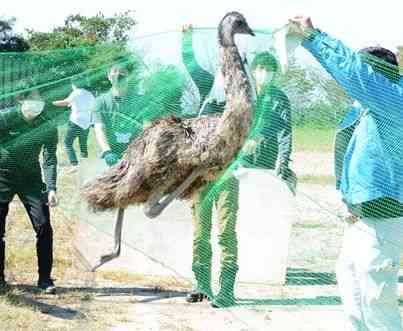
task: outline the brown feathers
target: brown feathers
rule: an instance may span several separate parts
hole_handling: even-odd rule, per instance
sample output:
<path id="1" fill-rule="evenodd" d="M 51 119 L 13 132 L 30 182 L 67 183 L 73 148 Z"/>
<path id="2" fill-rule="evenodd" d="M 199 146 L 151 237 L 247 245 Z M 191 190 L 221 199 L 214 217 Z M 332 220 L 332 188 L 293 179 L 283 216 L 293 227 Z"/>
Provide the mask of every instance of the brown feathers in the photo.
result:
<path id="1" fill-rule="evenodd" d="M 188 199 L 208 182 L 220 175 L 236 157 L 242 146 L 250 129 L 253 110 L 249 83 L 239 54 L 235 46 L 222 46 L 220 51 L 221 65 L 225 85 L 226 105 L 224 113 L 220 116 L 199 117 L 195 119 L 183 120 L 172 117 L 158 120 L 145 129 L 141 136 L 132 142 L 121 161 L 113 167 L 84 187 L 83 196 L 93 210 L 100 211 L 113 208 L 125 208 L 130 204 L 144 204 L 156 189 L 169 194 L 189 176 L 194 169 L 202 167 L 206 171 L 184 193 L 181 198 Z"/>

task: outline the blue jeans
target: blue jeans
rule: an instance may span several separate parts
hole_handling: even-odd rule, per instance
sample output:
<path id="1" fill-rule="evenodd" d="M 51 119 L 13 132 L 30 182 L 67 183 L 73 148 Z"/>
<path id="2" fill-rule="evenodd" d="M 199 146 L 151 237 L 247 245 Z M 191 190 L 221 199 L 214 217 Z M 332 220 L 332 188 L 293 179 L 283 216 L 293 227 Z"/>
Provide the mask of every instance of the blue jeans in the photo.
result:
<path id="1" fill-rule="evenodd" d="M 88 158 L 88 149 L 87 144 L 89 129 L 84 129 L 73 123 L 73 122 L 69 121 L 68 124 L 66 135 L 64 143 L 66 152 L 69 159 L 71 165 L 78 165 L 77 157 L 73 147 L 74 139 L 79 138 L 80 152 L 82 158 Z"/>

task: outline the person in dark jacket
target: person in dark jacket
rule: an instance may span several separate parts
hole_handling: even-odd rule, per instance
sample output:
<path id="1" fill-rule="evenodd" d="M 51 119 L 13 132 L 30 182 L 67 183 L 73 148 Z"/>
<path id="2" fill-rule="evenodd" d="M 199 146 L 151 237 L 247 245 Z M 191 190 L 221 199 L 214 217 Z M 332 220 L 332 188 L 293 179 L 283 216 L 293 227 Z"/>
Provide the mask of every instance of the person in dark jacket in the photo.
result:
<path id="1" fill-rule="evenodd" d="M 20 198 L 29 216 L 37 238 L 36 246 L 38 259 L 38 287 L 46 292 L 51 294 L 55 293 L 55 287 L 51 275 L 53 260 L 53 233 L 51 225 L 49 208 L 57 205 L 56 187 L 57 169 L 57 161 L 56 152 L 58 141 L 57 129 L 44 111 L 45 105 L 37 89 L 19 94 L 16 106 L 0 111 L 0 243 L 0 287 L 5 287 L 4 271 L 5 267 L 5 236 L 6 220 L 9 210 L 9 205 L 16 194 Z M 43 158 L 43 171 L 45 182 L 43 182 L 40 161 L 39 162 L 41 151 Z"/>
<path id="2" fill-rule="evenodd" d="M 234 291 L 236 275 L 238 270 L 238 253 L 236 227 L 239 193 L 239 180 L 232 175 L 220 184 L 219 190 L 211 190 L 215 183 L 208 185 L 194 200 L 192 206 L 193 230 L 193 258 L 192 267 L 197 283 L 195 289 L 189 293 L 186 299 L 189 303 L 199 302 L 206 298 L 213 301 L 213 307 L 227 307 L 235 304 Z M 193 51 L 192 37 L 193 33 L 191 26 L 184 26 L 183 30 L 182 51 L 182 61 L 199 91 L 201 110 L 199 116 L 214 116 L 223 112 L 226 100 L 219 100 L 211 95 L 215 79 L 213 75 L 201 67 L 196 60 Z M 211 287 L 211 266 L 212 256 L 211 245 L 212 209 L 215 204 L 218 212 L 218 231 L 219 243 L 222 250 L 220 280 L 220 291 L 214 298 Z M 214 191 L 213 197 L 209 196 L 210 191 Z"/>
<path id="3" fill-rule="evenodd" d="M 276 169 L 281 178 L 285 180 L 295 180 L 296 176 L 291 170 L 289 166 L 292 149 L 292 122 L 290 101 L 284 92 L 274 85 L 274 81 L 279 68 L 276 58 L 270 52 L 261 52 L 256 55 L 252 63 L 251 68 L 252 76 L 255 81 L 257 94 L 256 111 L 249 141 L 246 146 L 246 150 L 250 153 L 244 160 L 244 166 L 271 170 Z M 290 186 L 294 194 L 295 192 L 295 187 Z"/>
<path id="4" fill-rule="evenodd" d="M 219 242 L 222 248 L 222 265 L 220 279 L 221 288 L 212 305 L 219 306 L 231 306 L 234 302 L 234 284 L 238 266 L 237 261 L 238 251 L 237 246 L 236 223 L 239 201 L 239 180 L 232 176 L 223 182 L 212 199 L 206 196 L 212 186 L 207 187 L 194 202 L 192 207 L 194 228 L 193 255 L 193 269 L 197 283 L 195 290 L 190 293 L 187 298 L 187 302 L 197 302 L 206 297 L 213 298 L 210 284 L 211 280 L 211 251 L 210 236 L 212 208 L 216 205 L 219 217 Z M 252 74 L 256 82 L 257 100 L 256 112 L 252 132 L 256 133 L 245 147 L 248 155 L 242 162 L 243 166 L 270 169 L 275 169 L 278 162 L 278 172 L 284 180 L 296 177 L 289 168 L 289 164 L 292 145 L 291 112 L 290 103 L 286 95 L 272 84 L 275 75 L 278 69 L 277 60 L 268 52 L 262 52 L 256 56 L 252 64 Z M 223 93 L 218 91 L 212 92 L 215 84 L 220 81 L 220 75 L 215 77 L 201 66 L 196 60 L 193 49 L 192 26 L 183 27 L 182 53 L 183 63 L 199 91 L 200 97 L 200 109 L 199 116 L 212 116 L 223 112 L 225 104 Z"/>

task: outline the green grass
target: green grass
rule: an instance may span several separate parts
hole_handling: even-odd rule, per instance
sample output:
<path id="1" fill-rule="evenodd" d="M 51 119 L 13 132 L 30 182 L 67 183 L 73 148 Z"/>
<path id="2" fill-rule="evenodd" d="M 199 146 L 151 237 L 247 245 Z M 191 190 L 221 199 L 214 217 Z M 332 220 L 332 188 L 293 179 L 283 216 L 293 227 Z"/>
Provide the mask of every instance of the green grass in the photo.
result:
<path id="1" fill-rule="evenodd" d="M 331 152 L 333 148 L 333 142 L 334 138 L 335 130 L 331 128 L 322 128 L 302 127 L 298 127 L 293 129 L 293 148 L 294 152 Z"/>
<path id="2" fill-rule="evenodd" d="M 298 179 L 299 183 L 311 184 L 328 185 L 334 185 L 335 183 L 335 178 L 334 176 L 322 175 L 317 175 L 319 176 L 313 175 L 301 175 L 303 176 L 299 176 Z"/>
<path id="3" fill-rule="evenodd" d="M 333 144 L 335 132 L 335 128 L 318 128 L 305 126 L 303 127 L 293 127 L 293 150 L 296 152 L 331 152 L 333 149 Z M 94 129 L 91 127 L 88 139 L 88 150 L 90 155 L 94 155 L 100 152 L 96 142 Z M 65 135 L 65 130 L 60 130 L 59 135 L 58 157 L 67 163 L 67 158 L 64 149 L 63 143 Z M 74 143 L 74 148 L 79 156 L 79 151 L 78 138 Z"/>
<path id="4" fill-rule="evenodd" d="M 327 225 L 315 223 L 297 223 L 293 225 L 295 228 L 302 229 L 318 229 L 330 227 Z"/>
<path id="5" fill-rule="evenodd" d="M 56 285 L 68 289 L 55 296 L 44 295 L 36 289 L 37 273 L 35 238 L 31 225 L 24 209 L 20 203 L 12 203 L 8 219 L 7 243 L 6 278 L 11 285 L 7 291 L 0 292 L 0 330 L 53 330 L 65 331 L 72 330 L 100 330 L 107 329 L 108 322 L 113 321 L 115 314 L 120 315 L 119 311 L 106 302 L 98 301 L 94 299 L 97 295 L 95 290 L 98 280 L 103 280 L 98 275 L 84 271 L 76 262 L 72 245 L 74 238 L 74 219 L 66 219 L 65 215 L 57 208 L 51 211 L 55 239 L 54 254 L 54 270 L 53 275 L 56 279 Z M 73 288 L 76 286 L 86 288 L 95 288 L 92 293 Z M 66 184 L 64 178 L 60 178 L 60 193 Z M 107 309 L 111 316 L 103 314 Z M 120 309 L 120 305 L 115 307 Z M 112 283 L 108 286 L 113 287 Z"/>

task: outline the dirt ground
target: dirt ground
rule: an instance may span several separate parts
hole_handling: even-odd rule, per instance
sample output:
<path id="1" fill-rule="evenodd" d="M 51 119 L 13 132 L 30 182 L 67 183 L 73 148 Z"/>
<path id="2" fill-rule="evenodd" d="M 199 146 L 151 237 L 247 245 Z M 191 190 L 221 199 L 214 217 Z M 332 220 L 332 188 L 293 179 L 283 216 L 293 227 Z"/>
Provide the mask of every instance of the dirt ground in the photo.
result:
<path id="1" fill-rule="evenodd" d="M 73 246 L 75 219 L 69 216 L 69 207 L 74 210 L 74 195 L 69 194 L 76 184 L 74 177 L 62 175 L 61 208 L 53 210 L 53 221 L 55 233 L 55 265 L 54 276 L 59 290 L 56 296 L 43 295 L 35 289 L 36 270 L 34 234 L 19 202 L 13 202 L 7 228 L 7 278 L 10 284 L 10 290 L 0 294 L 0 330 L 96 330 L 119 331 L 132 330 L 137 331 L 245 331 L 249 330 L 298 331 L 347 331 L 344 321 L 334 273 L 334 267 L 340 247 L 343 226 L 337 216 L 342 207 L 332 185 L 305 183 L 300 184 L 297 201 L 298 207 L 298 218 L 292 227 L 286 285 L 277 287 L 258 284 L 238 284 L 236 293 L 239 305 L 230 309 L 212 309 L 207 302 L 191 305 L 185 303 L 185 294 L 191 287 L 191 281 L 174 277 L 146 277 L 132 273 L 111 270 L 93 273 L 88 271 L 78 258 Z M 323 176 L 329 176 L 331 163 L 326 155 L 321 162 L 296 170 L 299 176 L 315 174 L 318 168 Z"/>

